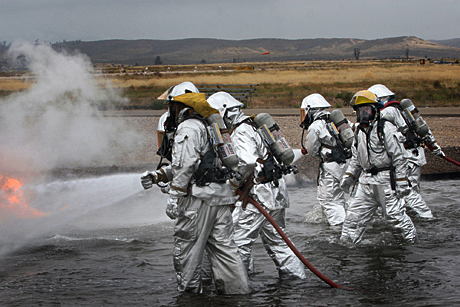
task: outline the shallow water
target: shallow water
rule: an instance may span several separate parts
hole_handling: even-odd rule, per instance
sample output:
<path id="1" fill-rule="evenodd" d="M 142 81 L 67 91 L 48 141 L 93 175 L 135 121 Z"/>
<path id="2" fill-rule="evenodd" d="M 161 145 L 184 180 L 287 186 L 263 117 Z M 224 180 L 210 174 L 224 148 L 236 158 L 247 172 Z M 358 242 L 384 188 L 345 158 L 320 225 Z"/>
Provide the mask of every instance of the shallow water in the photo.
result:
<path id="1" fill-rule="evenodd" d="M 338 244 L 339 234 L 323 223 L 305 223 L 305 214 L 311 212 L 316 202 L 316 185 L 307 182 L 289 185 L 291 207 L 287 212 L 287 233 L 308 261 L 327 277 L 340 285 L 355 290 L 333 289 L 311 273 L 302 281 L 280 282 L 273 264 L 259 241 L 255 247 L 256 274 L 250 279 L 253 291 L 250 295 L 238 296 L 217 295 L 211 287 L 204 295 L 178 294 L 172 260 L 172 223 L 164 213 L 165 196 L 156 188 L 144 192 L 140 186 L 138 174 L 122 174 L 90 179 L 82 179 L 29 186 L 34 192 L 33 205 L 49 215 L 33 220 L 14 220 L 0 225 L 0 245 L 0 305 L 17 306 L 83 305 L 186 306 L 393 306 L 452 306 L 460 304 L 460 247 L 458 181 L 422 181 L 423 196 L 437 218 L 432 221 L 414 220 L 421 241 L 413 245 L 397 245 L 384 221 L 376 219 L 365 235 L 364 243 L 351 249 Z"/>

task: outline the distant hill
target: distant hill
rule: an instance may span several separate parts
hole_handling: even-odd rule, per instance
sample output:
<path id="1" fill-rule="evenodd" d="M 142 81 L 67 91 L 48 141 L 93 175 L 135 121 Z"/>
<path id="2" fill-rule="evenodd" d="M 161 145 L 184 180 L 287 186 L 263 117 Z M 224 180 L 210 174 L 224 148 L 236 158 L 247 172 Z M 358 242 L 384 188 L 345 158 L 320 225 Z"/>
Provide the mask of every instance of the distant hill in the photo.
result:
<path id="1" fill-rule="evenodd" d="M 115 63 L 129 65 L 153 65 L 157 57 L 161 58 L 162 64 L 166 65 L 181 64 L 197 64 L 203 61 L 210 63 L 252 62 L 267 61 L 269 56 L 272 61 L 288 61 L 297 60 L 301 61 L 355 59 L 354 54 L 355 48 L 359 48 L 361 59 L 371 59 L 406 58 L 406 50 L 409 50 L 409 57 L 414 58 L 424 57 L 431 58 L 460 58 L 460 48 L 456 46 L 447 46 L 434 42 L 424 40 L 411 36 L 398 37 L 372 40 L 356 39 L 301 39 L 297 40 L 275 39 L 228 40 L 199 38 L 172 40 L 125 40 L 79 41 L 65 42 L 53 44 L 53 48 L 57 50 L 65 49 L 69 51 L 77 50 L 89 56 L 93 63 Z M 269 55 L 262 54 L 270 51 Z"/>
<path id="2" fill-rule="evenodd" d="M 451 47 L 460 48 L 460 38 L 454 38 L 456 39 L 438 40 L 429 40 L 432 42 L 442 45 Z"/>

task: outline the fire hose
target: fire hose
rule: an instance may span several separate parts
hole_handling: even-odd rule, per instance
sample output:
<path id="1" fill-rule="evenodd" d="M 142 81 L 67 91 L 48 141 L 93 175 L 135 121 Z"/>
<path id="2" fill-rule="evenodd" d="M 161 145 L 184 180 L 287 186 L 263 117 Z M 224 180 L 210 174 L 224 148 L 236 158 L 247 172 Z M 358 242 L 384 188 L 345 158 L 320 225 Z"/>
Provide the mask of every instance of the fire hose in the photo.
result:
<path id="1" fill-rule="evenodd" d="M 450 162 L 460 167 L 460 163 L 444 155 L 445 156 L 439 156 L 442 158 L 449 162 Z M 433 151 L 434 149 L 427 141 L 425 144 L 430 151 Z"/>
<path id="2" fill-rule="evenodd" d="M 248 196 L 247 198 L 249 202 L 255 206 L 267 219 L 273 226 L 294 253 L 302 262 L 309 270 L 322 280 L 333 288 L 350 289 L 352 288 L 342 287 L 325 276 L 320 272 L 312 265 L 306 259 L 298 250 L 293 244 L 280 227 L 274 220 L 266 210 L 256 201 L 252 197 Z M 243 196 L 244 192 L 240 190 L 237 190 L 240 195 Z"/>

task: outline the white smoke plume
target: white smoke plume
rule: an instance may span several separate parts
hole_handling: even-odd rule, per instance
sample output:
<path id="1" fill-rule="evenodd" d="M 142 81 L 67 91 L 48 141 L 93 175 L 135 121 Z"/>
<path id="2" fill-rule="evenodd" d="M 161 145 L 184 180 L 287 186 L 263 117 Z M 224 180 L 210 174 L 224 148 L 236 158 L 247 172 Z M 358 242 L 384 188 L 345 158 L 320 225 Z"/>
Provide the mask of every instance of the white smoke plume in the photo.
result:
<path id="1" fill-rule="evenodd" d="M 98 110 L 102 106 L 127 102 L 108 84 L 103 84 L 95 77 L 92 64 L 87 56 L 79 54 L 58 53 L 46 44 L 13 43 L 9 50 L 9 56 L 26 64 L 29 71 L 31 85 L 28 89 L 0 99 L 0 172 L 7 171 L 47 170 L 57 167 L 65 167 L 111 165 L 120 153 L 113 148 L 124 148 L 135 145 L 139 140 L 136 133 L 128 130 L 121 118 L 104 118 Z"/>

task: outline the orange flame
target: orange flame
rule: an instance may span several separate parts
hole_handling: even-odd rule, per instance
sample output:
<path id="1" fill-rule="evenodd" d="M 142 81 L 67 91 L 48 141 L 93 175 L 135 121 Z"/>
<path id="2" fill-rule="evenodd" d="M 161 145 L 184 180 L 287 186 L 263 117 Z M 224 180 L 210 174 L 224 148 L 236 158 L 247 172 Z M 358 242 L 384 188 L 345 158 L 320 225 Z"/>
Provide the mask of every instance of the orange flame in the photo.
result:
<path id="1" fill-rule="evenodd" d="M 17 218 L 24 219 L 33 219 L 41 217 L 48 215 L 40 211 L 33 207 L 28 205 L 22 189 L 23 184 L 17 179 L 7 177 L 0 174 L 0 221 L 8 216 L 13 216 Z"/>

